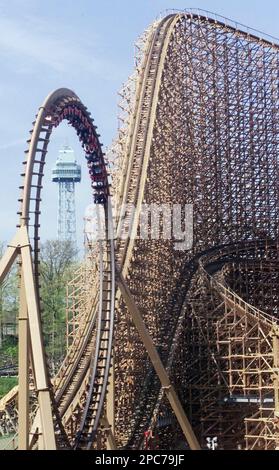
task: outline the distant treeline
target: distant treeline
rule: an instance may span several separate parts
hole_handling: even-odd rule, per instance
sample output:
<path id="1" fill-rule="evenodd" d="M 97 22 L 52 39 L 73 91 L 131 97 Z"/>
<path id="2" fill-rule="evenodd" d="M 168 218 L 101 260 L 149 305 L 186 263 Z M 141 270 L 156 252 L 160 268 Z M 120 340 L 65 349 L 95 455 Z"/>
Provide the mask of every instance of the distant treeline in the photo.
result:
<path id="1" fill-rule="evenodd" d="M 68 282 L 73 276 L 78 264 L 77 259 L 77 250 L 74 244 L 70 241 L 49 240 L 42 244 L 41 248 L 40 271 L 41 299 L 43 310 L 42 315 L 44 340 L 46 348 L 49 364 L 54 373 L 65 353 L 66 341 L 66 287 Z M 18 346 L 17 343 L 17 321 L 19 301 L 18 292 L 18 285 L 19 281 L 18 270 L 18 266 L 15 265 L 0 287 L 0 367 L 12 363 L 17 363 Z M 0 258 L 5 250 L 5 243 L 0 243 Z"/>

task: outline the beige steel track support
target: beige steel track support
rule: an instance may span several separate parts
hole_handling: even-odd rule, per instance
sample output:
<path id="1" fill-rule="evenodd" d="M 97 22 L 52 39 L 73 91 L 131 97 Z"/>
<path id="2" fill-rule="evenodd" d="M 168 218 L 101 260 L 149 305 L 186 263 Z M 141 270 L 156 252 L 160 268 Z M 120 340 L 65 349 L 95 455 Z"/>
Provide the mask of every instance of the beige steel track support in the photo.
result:
<path id="1" fill-rule="evenodd" d="M 279 367 L 279 330 L 278 326 L 274 326 L 273 331 L 272 340 L 273 340 L 274 370 L 274 374 L 273 378 L 274 382 L 274 394 L 275 404 L 274 402 L 275 407 L 274 414 L 276 421 L 275 428 L 276 426 L 276 445 L 275 450 L 279 451 L 279 441 L 278 437 L 279 433 L 279 381 L 278 377 Z"/>
<path id="2" fill-rule="evenodd" d="M 112 358 L 112 363 L 110 371 L 110 382 L 108 386 L 108 390 L 106 404 L 106 414 L 108 422 L 110 423 L 112 435 L 113 434 L 115 433 L 115 377 L 114 362 L 114 358 Z"/>
<path id="3" fill-rule="evenodd" d="M 104 430 L 107 434 L 107 450 L 116 450 L 117 448 L 116 442 L 115 439 L 112 427 L 109 421 L 107 413 L 106 412 L 101 420 L 101 424 L 104 428 Z"/>
<path id="4" fill-rule="evenodd" d="M 123 298 L 131 315 L 132 319 L 151 360 L 155 370 L 160 380 L 162 388 L 166 395 L 179 423 L 191 450 L 200 450 L 201 448 L 190 423 L 173 386 L 171 383 L 165 368 L 154 345 L 151 337 L 144 323 L 140 312 L 121 273 L 118 272 L 116 276 L 117 282 Z"/>
<path id="5" fill-rule="evenodd" d="M 19 390 L 18 399 L 19 403 L 18 406 L 20 411 L 18 419 L 18 446 L 19 450 L 23 450 L 28 449 L 29 433 L 29 366 L 28 358 L 30 341 L 28 321 L 28 314 L 25 291 L 23 273 L 21 273 L 20 300 L 19 316 L 18 320 L 19 324 L 19 372 L 20 370 L 19 379 Z"/>
<path id="6" fill-rule="evenodd" d="M 26 226 L 21 226 L 8 248 L 0 263 L 0 281 L 1 283 L 9 271 L 17 256 L 21 256 L 21 284 L 20 303 L 19 326 L 19 338 L 20 342 L 19 351 L 19 449 L 28 449 L 29 431 L 28 417 L 29 405 L 28 382 L 29 374 L 29 359 L 31 354 L 33 360 L 34 376 L 35 385 L 37 393 L 39 405 L 42 438 L 39 442 L 39 449 L 51 450 L 56 449 L 50 394 L 47 376 L 43 345 L 39 310 L 35 287 L 35 282 L 32 263 L 31 247 Z"/>

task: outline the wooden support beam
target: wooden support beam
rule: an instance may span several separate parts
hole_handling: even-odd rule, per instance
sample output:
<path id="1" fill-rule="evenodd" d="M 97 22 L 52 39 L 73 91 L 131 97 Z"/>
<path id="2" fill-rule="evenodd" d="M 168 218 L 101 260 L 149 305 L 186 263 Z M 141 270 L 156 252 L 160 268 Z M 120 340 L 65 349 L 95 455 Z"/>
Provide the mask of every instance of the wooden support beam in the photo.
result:
<path id="1" fill-rule="evenodd" d="M 106 432 L 107 432 L 107 450 L 116 450 L 117 448 L 116 441 L 115 439 L 113 430 L 108 418 L 107 414 L 105 413 L 101 421 L 101 423 L 104 427 Z"/>
<path id="2" fill-rule="evenodd" d="M 275 408 L 274 413 L 276 421 L 275 426 L 275 433 L 276 445 L 275 450 L 279 451 L 279 327 L 274 325 L 273 330 L 273 346 L 274 364 L 273 362 L 274 370 L 273 380 L 274 390 L 274 404 Z"/>
<path id="3" fill-rule="evenodd" d="M 155 347 L 152 339 L 144 323 L 140 312 L 121 273 L 118 272 L 116 279 L 123 298 L 128 308 L 134 323 L 151 360 L 155 370 L 160 380 L 162 388 L 165 392 L 171 406 L 174 412 L 183 432 L 191 450 L 200 450 L 200 446 L 189 421 L 173 386 L 171 383 L 165 368 Z"/>

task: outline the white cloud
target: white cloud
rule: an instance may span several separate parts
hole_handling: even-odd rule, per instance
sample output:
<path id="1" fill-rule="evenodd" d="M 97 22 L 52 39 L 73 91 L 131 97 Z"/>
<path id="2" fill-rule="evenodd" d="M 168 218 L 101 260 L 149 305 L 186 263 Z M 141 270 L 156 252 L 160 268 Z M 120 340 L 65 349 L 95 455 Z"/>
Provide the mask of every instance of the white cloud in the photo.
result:
<path id="1" fill-rule="evenodd" d="M 55 24 L 30 16 L 21 18 L 20 20 L 1 16 L 0 19 L 0 54 L 9 60 L 16 59 L 16 63 L 17 71 L 24 73 L 32 70 L 34 62 L 51 68 L 54 72 L 61 73 L 76 73 L 87 72 L 99 76 L 114 79 L 117 72 L 115 65 L 98 56 L 96 52 L 96 37 L 92 34 L 90 38 L 79 31 L 75 32 L 74 28 L 68 28 L 67 25 Z"/>
<path id="2" fill-rule="evenodd" d="M 9 142 L 5 144 L 0 145 L 0 151 L 5 150 L 16 147 L 18 146 L 26 143 L 26 140 L 24 139 L 19 139 L 12 142 Z"/>

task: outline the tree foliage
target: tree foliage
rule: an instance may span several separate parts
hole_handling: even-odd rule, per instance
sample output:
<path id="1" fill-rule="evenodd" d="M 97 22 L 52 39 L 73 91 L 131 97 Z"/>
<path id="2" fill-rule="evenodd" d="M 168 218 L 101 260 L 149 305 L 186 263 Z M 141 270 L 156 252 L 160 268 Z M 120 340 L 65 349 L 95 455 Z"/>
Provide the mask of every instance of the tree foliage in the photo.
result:
<path id="1" fill-rule="evenodd" d="M 75 246 L 72 242 L 68 241 L 48 240 L 41 247 L 40 272 L 40 280 L 41 288 L 40 292 L 43 310 L 42 316 L 44 341 L 46 346 L 50 364 L 55 369 L 65 354 L 66 334 L 66 288 L 67 284 L 72 277 L 77 265 L 77 250 Z M 9 274 L 0 286 L 0 325 L 1 329 L 0 342 L 0 367 L 8 363 L 17 362 L 18 349 L 17 344 L 17 337 L 8 335 L 4 336 L 2 333 L 2 326 L 8 319 L 16 325 L 18 312 L 18 267 L 16 263 Z M 0 242 L 0 259 L 5 249 L 5 244 Z"/>
<path id="2" fill-rule="evenodd" d="M 18 266 L 15 264 L 0 285 L 0 367 L 8 363 L 15 362 L 17 361 L 17 356 L 18 352 L 16 336 L 16 328 L 18 305 Z M 5 242 L 0 242 L 0 260 L 4 253 L 6 246 Z M 11 334 L 7 336 L 4 335 L 6 327 L 10 325 Z"/>
<path id="3" fill-rule="evenodd" d="M 77 250 L 73 242 L 67 241 L 49 240 L 42 245 L 41 250 L 40 278 L 41 288 L 41 294 L 43 310 L 43 330 L 46 347 L 49 359 L 54 371 L 65 354 L 66 332 L 66 287 L 76 268 Z"/>

